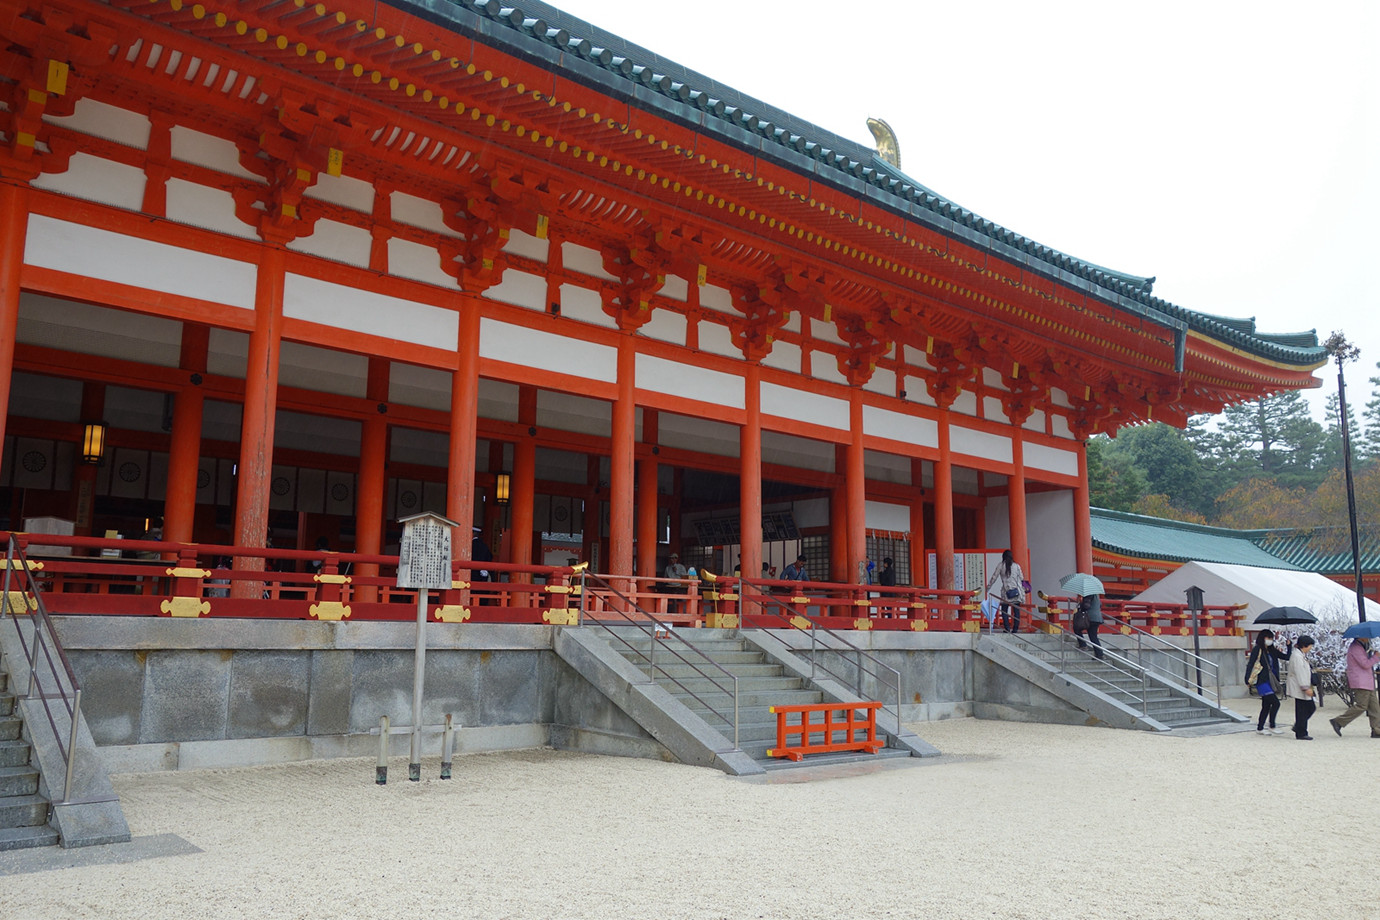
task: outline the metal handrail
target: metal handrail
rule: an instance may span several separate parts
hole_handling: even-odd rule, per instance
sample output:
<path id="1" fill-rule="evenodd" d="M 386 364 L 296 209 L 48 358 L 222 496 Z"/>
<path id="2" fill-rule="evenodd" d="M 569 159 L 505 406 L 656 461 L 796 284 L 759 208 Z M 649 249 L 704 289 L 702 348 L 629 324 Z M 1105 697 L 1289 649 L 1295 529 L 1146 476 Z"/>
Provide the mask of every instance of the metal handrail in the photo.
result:
<path id="1" fill-rule="evenodd" d="M 663 622 L 647 611 L 601 576 L 580 570 L 581 588 L 577 625 L 582 627 L 590 623 L 599 626 L 646 661 L 651 679 L 655 682 L 657 671 L 661 671 L 662 677 L 679 688 L 732 728 L 734 750 L 740 750 L 739 733 L 740 717 L 738 678 L 675 630 L 671 624 Z M 645 619 L 634 618 L 625 610 L 610 605 L 605 612 L 616 613 L 645 634 L 649 632 L 646 623 L 651 622 L 649 653 L 644 653 L 600 619 L 586 619 L 586 601 L 591 583 L 619 598 Z M 733 701 L 733 709 L 731 718 L 681 682 L 656 663 L 656 648 L 658 644 L 721 692 L 731 694 Z M 730 689 L 694 662 L 688 659 L 666 641 L 672 638 L 680 642 L 730 680 L 733 684 Z"/>
<path id="2" fill-rule="evenodd" d="M 67 804 L 71 799 L 74 760 L 78 734 L 81 694 L 80 686 L 46 610 L 39 587 L 30 570 L 29 561 L 12 533 L 7 540 L 6 565 L 3 582 L 3 612 L 7 612 L 15 626 L 29 669 L 28 699 L 40 701 L 65 766 L 65 775 L 61 800 L 52 802 L 54 806 Z M 26 612 L 30 609 L 28 599 L 33 598 L 33 642 L 31 648 L 14 607 L 13 576 L 16 571 L 21 572 L 21 592 Z M 49 703 L 52 698 L 60 700 L 70 720 L 70 731 L 65 743 Z M 39 678 L 38 668 L 40 650 L 52 679 L 52 689 L 47 688 Z M 70 701 L 53 656 L 55 650 L 72 692 Z"/>
<path id="3" fill-rule="evenodd" d="M 1078 673 L 1081 678 L 1091 683 L 1100 684 L 1122 691 L 1127 689 L 1116 684 L 1087 667 L 1086 654 L 1094 654 L 1099 647 L 1088 642 L 1089 648 L 1078 648 L 1077 640 L 1073 634 L 1043 617 L 1038 618 L 1053 628 L 1050 633 L 1059 639 L 1059 668 L 1062 673 Z M 1141 685 L 1139 700 L 1142 715 L 1148 717 L 1148 705 L 1149 687 L 1148 673 L 1145 668 L 1121 654 L 1118 648 L 1102 644 L 1103 662 L 1110 660 L 1112 669 L 1118 673 L 1134 678 L 1139 678 Z M 1019 633 L 1013 633 L 1003 637 L 1017 641 L 1038 651 L 1045 650 L 1029 636 Z M 1037 619 L 1036 614 L 1032 611 L 1032 620 Z M 1071 646 L 1074 657 L 1070 656 Z"/>
<path id="4" fill-rule="evenodd" d="M 838 632 L 821 624 L 807 613 L 798 614 L 811 624 L 809 631 L 811 638 L 811 669 L 810 680 L 814 681 L 816 667 L 840 682 L 853 687 L 859 697 L 865 697 L 862 685 L 862 676 L 865 672 L 878 683 L 893 687 L 896 699 L 895 710 L 898 734 L 904 730 L 901 712 L 901 676 L 899 670 L 887 665 L 875 656 L 859 647 Z M 817 662 L 818 636 L 821 632 L 846 646 L 855 653 L 858 676 L 855 684 L 822 663 Z M 783 603 L 782 598 L 764 594 L 749 597 L 744 587 L 752 584 L 740 576 L 738 580 L 738 590 L 740 609 L 750 601 L 756 605 L 763 615 L 773 616 L 783 621 L 792 629 L 802 629 L 793 619 L 776 610 L 769 609 L 762 601 L 778 607 Z M 895 678 L 894 683 L 889 683 L 883 679 L 882 670 L 889 671 Z M 861 663 L 865 657 L 876 665 L 877 670 L 869 670 Z M 768 632 L 764 633 L 793 651 L 785 640 Z M 825 650 L 843 652 L 842 648 L 829 649 Z"/>
<path id="5" fill-rule="evenodd" d="M 1129 629 L 1137 638 L 1136 653 L 1139 666 L 1153 669 L 1172 683 L 1188 689 L 1187 671 L 1191 666 L 1198 678 L 1196 686 L 1197 692 L 1202 695 L 1202 670 L 1207 669 L 1211 672 L 1214 689 L 1216 707 L 1222 708 L 1220 666 L 1216 663 L 1137 626 L 1104 610 L 1103 615 L 1105 620 L 1115 623 L 1120 629 Z M 1167 654 L 1181 656 L 1185 673 L 1182 677 L 1161 666 L 1146 662 L 1144 651 L 1141 646 L 1143 640 L 1149 640 L 1160 645 Z M 1048 602 L 1054 600 L 1041 591 L 1040 598 Z"/>

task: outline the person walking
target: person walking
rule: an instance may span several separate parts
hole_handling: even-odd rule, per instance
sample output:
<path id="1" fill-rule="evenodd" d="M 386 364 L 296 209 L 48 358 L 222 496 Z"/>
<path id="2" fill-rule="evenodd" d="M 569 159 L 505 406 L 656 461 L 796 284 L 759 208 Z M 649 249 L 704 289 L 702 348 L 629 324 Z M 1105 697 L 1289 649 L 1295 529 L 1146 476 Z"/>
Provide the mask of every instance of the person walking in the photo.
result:
<path id="1" fill-rule="evenodd" d="M 1277 728 L 1276 719 L 1280 706 L 1279 690 L 1281 686 L 1279 675 L 1278 662 L 1289 660 L 1288 652 L 1282 652 L 1275 646 L 1273 631 L 1266 629 L 1259 633 L 1248 659 L 1246 669 L 1246 684 L 1254 688 L 1261 698 L 1261 708 L 1257 723 L 1257 733 L 1261 735 L 1283 734 L 1285 730 Z"/>
<path id="2" fill-rule="evenodd" d="M 1347 667 L 1346 671 L 1348 686 L 1353 690 L 1354 702 L 1341 716 L 1331 719 L 1330 723 L 1337 735 L 1341 736 L 1341 729 L 1364 712 L 1368 715 L 1371 738 L 1380 738 L 1380 700 L 1377 696 L 1376 668 L 1380 666 L 1380 653 L 1369 651 L 1366 641 L 1358 637 L 1353 640 L 1347 652 Z"/>
<path id="3" fill-rule="evenodd" d="M 1082 635 L 1087 634 L 1088 641 L 1094 646 L 1095 655 L 1099 659 L 1105 658 L 1098 632 L 1104 620 L 1101 608 L 1101 595 L 1092 594 L 1079 597 L 1078 607 L 1073 623 L 1074 631 L 1078 638 L 1078 648 L 1082 650 L 1087 648 Z"/>
<path id="4" fill-rule="evenodd" d="M 996 598 L 1001 604 L 1002 632 L 1017 633 L 1020 629 L 1020 604 L 1024 604 L 1026 597 L 1023 585 L 1024 575 L 1019 564 L 1015 562 L 1011 550 L 1003 550 L 1001 561 L 996 567 L 987 585 L 986 593 Z M 993 586 L 997 586 L 998 590 L 993 591 Z"/>
<path id="5" fill-rule="evenodd" d="M 888 556 L 883 558 L 882 563 L 882 567 L 877 574 L 877 584 L 883 586 L 894 587 L 896 584 L 896 571 L 893 558 Z"/>
<path id="6" fill-rule="evenodd" d="M 1297 740 L 1314 740 L 1308 733 L 1308 721 L 1317 707 L 1314 701 L 1315 689 L 1312 685 L 1312 673 L 1310 664 L 1305 656 L 1307 651 L 1314 643 L 1313 637 L 1305 634 L 1299 637 L 1288 660 L 1287 692 L 1295 701 L 1295 720 L 1293 730 Z"/>

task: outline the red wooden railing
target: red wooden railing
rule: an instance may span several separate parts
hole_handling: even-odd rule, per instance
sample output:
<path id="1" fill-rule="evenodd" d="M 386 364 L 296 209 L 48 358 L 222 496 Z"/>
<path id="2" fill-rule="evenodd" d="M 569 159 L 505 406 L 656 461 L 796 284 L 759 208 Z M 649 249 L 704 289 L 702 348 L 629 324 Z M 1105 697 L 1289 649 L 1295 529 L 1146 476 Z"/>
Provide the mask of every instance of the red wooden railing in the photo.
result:
<path id="1" fill-rule="evenodd" d="M 1151 603 L 1103 599 L 1102 611 L 1107 620 L 1101 631 L 1105 633 L 1117 630 L 1130 635 L 1134 626 L 1154 635 L 1173 636 L 1191 636 L 1193 632 L 1193 612 L 1186 604 Z M 1240 612 L 1246 605 L 1206 605 L 1197 617 L 1201 636 L 1243 636 L 1243 620 Z M 1077 605 L 1074 597 L 1041 595 L 1046 605 L 1039 608 L 1052 622 L 1070 631 L 1073 613 Z"/>
<path id="2" fill-rule="evenodd" d="M 766 752 L 768 757 L 785 758 L 798 762 L 807 754 L 859 751 L 875 753 L 883 747 L 883 742 L 876 738 L 876 715 L 882 704 L 878 702 L 832 703 L 770 707 L 769 711 L 777 716 L 776 746 Z M 789 715 L 799 715 L 799 720 L 793 723 L 788 720 Z M 811 720 L 816 714 L 824 717 L 819 721 Z M 842 718 L 835 719 L 835 713 L 843 713 Z"/>

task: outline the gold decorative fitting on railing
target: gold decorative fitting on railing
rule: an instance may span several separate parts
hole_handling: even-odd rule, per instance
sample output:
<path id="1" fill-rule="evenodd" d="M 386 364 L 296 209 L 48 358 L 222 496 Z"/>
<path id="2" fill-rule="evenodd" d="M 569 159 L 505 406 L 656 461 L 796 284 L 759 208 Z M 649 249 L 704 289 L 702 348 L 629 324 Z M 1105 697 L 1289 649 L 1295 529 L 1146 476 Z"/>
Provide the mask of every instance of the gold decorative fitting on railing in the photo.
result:
<path id="1" fill-rule="evenodd" d="M 453 580 L 451 587 L 454 590 L 466 589 L 471 587 L 471 582 L 460 580 Z"/>
<path id="2" fill-rule="evenodd" d="M 446 623 L 462 623 L 472 617 L 470 608 L 459 605 L 441 605 L 436 608 L 433 615 L 436 620 Z"/>
<path id="3" fill-rule="evenodd" d="M 171 577 L 178 578 L 208 578 L 212 575 L 211 571 L 198 568 L 173 567 L 166 570 L 165 574 Z"/>
<path id="4" fill-rule="evenodd" d="M 923 602 L 913 602 L 908 606 L 912 609 L 926 611 L 924 610 L 928 610 L 927 604 Z"/>
<path id="5" fill-rule="evenodd" d="M 313 580 L 322 584 L 331 584 L 342 585 L 351 583 L 351 576 L 336 574 L 324 574 L 318 573 L 313 575 Z"/>
<path id="6" fill-rule="evenodd" d="M 708 613 L 705 618 L 705 626 L 708 628 L 720 628 L 727 629 L 738 628 L 740 621 L 739 616 L 735 614 Z"/>
<path id="7" fill-rule="evenodd" d="M 572 567 L 572 571 L 576 574 L 582 574 L 588 569 L 589 563 L 587 562 L 582 562 Z"/>
<path id="8" fill-rule="evenodd" d="M 44 568 L 44 562 L 35 560 L 24 560 L 23 563 L 17 559 L 12 560 L 6 559 L 6 568 L 10 568 L 17 569 L 26 566 L 29 571 L 42 571 Z"/>
<path id="9" fill-rule="evenodd" d="M 322 621 L 338 621 L 349 617 L 351 613 L 351 608 L 342 602 L 336 601 L 324 601 L 310 605 L 309 610 L 310 615 Z"/>
<path id="10" fill-rule="evenodd" d="M 194 618 L 208 615 L 211 609 L 211 604 L 194 597 L 176 597 L 169 599 L 164 599 L 160 605 L 161 612 L 173 617 Z"/>
<path id="11" fill-rule="evenodd" d="M 813 628 L 813 624 L 809 620 L 802 616 L 797 615 L 792 617 L 790 621 L 793 626 L 802 630 L 808 630 Z"/>
<path id="12" fill-rule="evenodd" d="M 717 593 L 714 599 L 731 600 L 737 600 L 741 596 L 737 593 L 723 592 L 725 593 Z"/>
<path id="13" fill-rule="evenodd" d="M 981 632 L 981 624 L 976 621 L 966 621 L 961 624 L 964 632 Z"/>
<path id="14" fill-rule="evenodd" d="M 854 620 L 854 629 L 859 630 L 869 630 L 873 628 L 873 623 L 871 619 L 867 618 L 858 618 Z"/>
<path id="15" fill-rule="evenodd" d="M 17 612 L 21 610 L 26 614 L 30 611 L 37 609 L 37 604 L 35 599 L 30 595 L 21 591 L 10 591 L 6 597 L 7 610 Z"/>
<path id="16" fill-rule="evenodd" d="M 567 594 L 572 593 L 572 586 L 566 585 L 547 585 L 543 587 L 546 592 L 556 594 Z"/>
<path id="17" fill-rule="evenodd" d="M 858 599 L 853 601 L 853 606 L 871 606 L 873 602 L 867 599 Z"/>
<path id="18" fill-rule="evenodd" d="M 554 626 L 572 626 L 578 623 L 578 608 L 553 608 L 542 610 L 542 621 Z"/>
<path id="19" fill-rule="evenodd" d="M 805 604 L 809 603 L 810 599 L 804 596 L 794 596 L 790 598 L 790 602 L 796 604 Z"/>
<path id="20" fill-rule="evenodd" d="M 926 631 L 928 628 L 928 622 L 923 620 L 911 620 L 911 631 Z"/>

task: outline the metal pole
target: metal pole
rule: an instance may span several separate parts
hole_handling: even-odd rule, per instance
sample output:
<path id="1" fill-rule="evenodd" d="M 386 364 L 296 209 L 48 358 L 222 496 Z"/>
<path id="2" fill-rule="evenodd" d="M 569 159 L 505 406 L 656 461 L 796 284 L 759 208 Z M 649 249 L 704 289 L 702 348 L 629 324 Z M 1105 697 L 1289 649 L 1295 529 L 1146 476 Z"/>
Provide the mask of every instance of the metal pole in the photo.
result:
<path id="1" fill-rule="evenodd" d="M 1200 631 L 1200 610 L 1196 604 L 1193 608 L 1193 639 L 1195 659 L 1194 666 L 1197 692 L 1201 696 L 1203 692 L 1201 662 Z"/>
<path id="2" fill-rule="evenodd" d="M 67 752 L 66 773 L 63 796 L 63 802 L 70 801 L 73 781 L 73 769 L 77 742 L 80 714 L 81 689 L 75 689 L 73 706 L 71 714 L 71 725 Z"/>
<path id="3" fill-rule="evenodd" d="M 1343 370 L 1344 355 L 1337 354 L 1340 425 L 1342 434 L 1345 478 L 1347 496 L 1354 578 L 1359 618 L 1361 622 L 1366 621 L 1366 611 L 1359 546 L 1356 505 L 1355 498 L 1349 437 L 1349 429 Z"/>
<path id="4" fill-rule="evenodd" d="M 390 720 L 386 715 L 381 717 L 379 723 L 380 745 L 378 761 L 376 772 L 376 784 L 381 785 L 387 784 L 388 759 L 390 728 Z"/>
<path id="5" fill-rule="evenodd" d="M 418 588 L 418 599 L 417 626 L 414 672 L 409 780 L 420 781 L 422 705 L 426 647 L 425 631 L 429 589 Z"/>
<path id="6" fill-rule="evenodd" d="M 452 757 L 454 737 L 453 714 L 447 713 L 445 717 L 445 725 L 443 739 L 440 779 L 445 780 L 451 779 L 452 773 Z"/>
<path id="7" fill-rule="evenodd" d="M 739 697 L 738 678 L 735 674 L 733 677 L 734 695 L 734 750 L 740 750 L 739 733 Z"/>

